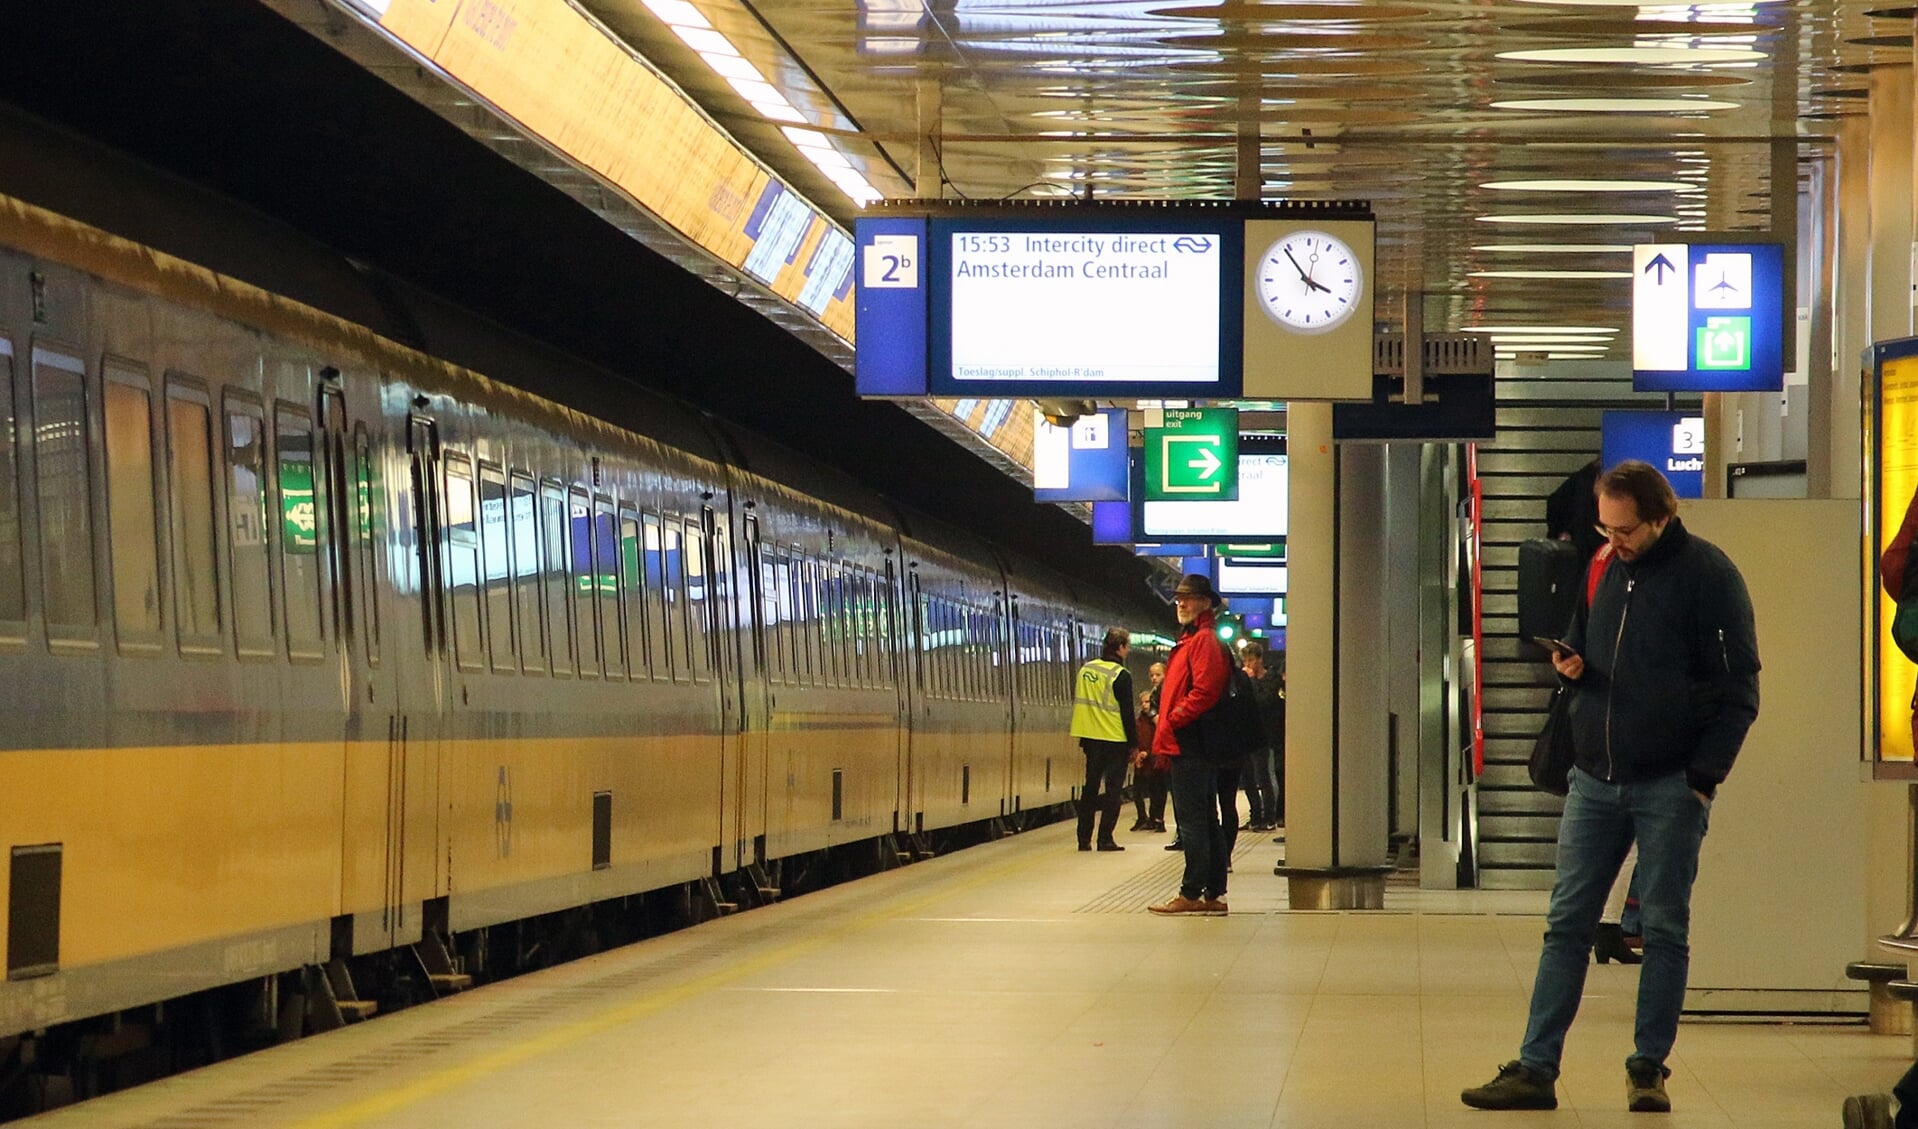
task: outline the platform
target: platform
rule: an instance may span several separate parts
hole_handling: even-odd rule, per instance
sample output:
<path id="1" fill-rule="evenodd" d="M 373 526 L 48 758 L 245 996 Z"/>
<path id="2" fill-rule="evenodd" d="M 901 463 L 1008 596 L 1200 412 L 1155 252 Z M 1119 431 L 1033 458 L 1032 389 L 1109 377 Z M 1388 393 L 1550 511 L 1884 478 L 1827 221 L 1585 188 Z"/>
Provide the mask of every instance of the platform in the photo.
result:
<path id="1" fill-rule="evenodd" d="M 1908 1038 L 1870 1035 L 1863 1026 L 1685 1023 L 1668 1085 L 1677 1112 L 1654 1122 L 1624 1112 L 1622 1059 L 1628 1051 L 1636 969 L 1593 967 L 1583 1014 L 1571 1036 L 1557 1113 L 1476 1113 L 1456 1098 L 1515 1054 L 1540 941 L 1544 895 L 1533 892 L 1437 892 L 1392 883 L 1383 912 L 1290 911 L 1270 834 L 1242 837 L 1226 918 L 1156 918 L 1143 907 L 1172 893 L 1179 863 L 1162 836 L 1127 835 L 1125 854 L 1075 852 L 1069 825 L 1060 824 L 730 918 L 18 1123 L 35 1127 L 568 1127 L 1146 1127 L 1384 1129 L 1415 1126 L 1676 1126 L 1787 1129 L 1837 1125 L 1844 1095 L 1886 1089 L 1911 1060 Z"/>

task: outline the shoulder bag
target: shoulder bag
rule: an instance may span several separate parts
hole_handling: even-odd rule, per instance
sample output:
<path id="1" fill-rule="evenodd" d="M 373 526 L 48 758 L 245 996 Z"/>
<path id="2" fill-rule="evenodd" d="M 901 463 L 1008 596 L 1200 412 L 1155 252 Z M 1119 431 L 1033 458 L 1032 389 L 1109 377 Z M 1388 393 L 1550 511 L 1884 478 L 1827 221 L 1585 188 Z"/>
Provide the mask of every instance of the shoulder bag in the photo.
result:
<path id="1" fill-rule="evenodd" d="M 1569 708 L 1572 693 L 1570 687 L 1562 685 L 1555 691 L 1543 726 L 1534 744 L 1528 767 L 1532 783 L 1541 790 L 1555 795 L 1564 796 L 1569 792 L 1569 778 L 1575 757 Z"/>

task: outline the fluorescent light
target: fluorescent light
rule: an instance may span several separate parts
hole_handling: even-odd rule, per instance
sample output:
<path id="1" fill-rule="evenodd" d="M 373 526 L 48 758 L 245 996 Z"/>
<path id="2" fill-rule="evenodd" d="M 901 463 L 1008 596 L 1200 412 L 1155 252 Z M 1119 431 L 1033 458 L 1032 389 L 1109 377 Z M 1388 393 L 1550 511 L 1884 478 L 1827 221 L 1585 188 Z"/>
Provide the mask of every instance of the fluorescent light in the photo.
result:
<path id="1" fill-rule="evenodd" d="M 701 54 L 738 55 L 738 51 L 725 36 L 709 27 L 690 27 L 671 24 L 671 30 L 684 42 L 695 51 Z"/>
<path id="2" fill-rule="evenodd" d="M 685 0 L 645 0 L 646 5 L 659 19 L 670 25 L 697 28 L 711 28 L 710 24 L 700 11 Z"/>
<path id="3" fill-rule="evenodd" d="M 781 130 L 793 144 L 802 149 L 830 148 L 830 142 L 826 135 L 816 130 L 784 126 Z"/>
<path id="4" fill-rule="evenodd" d="M 1738 103 L 1715 100 L 1672 98 L 1556 98 L 1552 99 L 1526 99 L 1494 101 L 1490 104 L 1493 109 L 1561 113 L 1619 113 L 1674 114 L 1697 113 L 1737 108 Z"/>
<path id="5" fill-rule="evenodd" d="M 1601 213 L 1579 214 L 1526 214 L 1491 214 L 1475 217 L 1478 222 L 1536 225 L 1594 225 L 1645 226 L 1675 223 L 1674 217 L 1642 214 L 1609 214 Z"/>
<path id="6" fill-rule="evenodd" d="M 1688 187 L 1680 181 L 1614 180 L 1593 179 L 1589 180 L 1557 179 L 1551 180 L 1497 181 L 1480 184 L 1481 188 L 1500 191 L 1573 192 L 1673 192 Z"/>
<path id="7" fill-rule="evenodd" d="M 1560 334 L 1565 333 L 1616 334 L 1621 331 L 1616 327 L 1574 326 L 1515 325 L 1483 325 L 1466 327 L 1459 332 L 1494 334 Z"/>
<path id="8" fill-rule="evenodd" d="M 1608 254 L 1613 253 L 1630 254 L 1634 248 L 1630 245 L 1615 244 L 1529 243 L 1525 244 L 1495 244 L 1475 245 L 1472 250 L 1482 252 L 1502 252 L 1556 254 Z"/>
<path id="9" fill-rule="evenodd" d="M 766 118 L 773 121 L 803 123 L 807 121 L 804 115 L 782 97 L 775 101 L 769 99 L 754 101 L 750 104 Z"/>
<path id="10" fill-rule="evenodd" d="M 1630 271 L 1560 270 L 1541 269 L 1537 270 L 1492 270 L 1468 272 L 1468 277 L 1486 278 L 1578 280 L 1632 278 Z"/>
<path id="11" fill-rule="evenodd" d="M 707 52 L 700 52 L 701 56 L 715 72 L 725 78 L 759 82 L 764 82 L 765 78 L 754 64 L 736 54 L 722 54 Z"/>
<path id="12" fill-rule="evenodd" d="M 1742 49 L 1667 45 L 1617 48 L 1554 48 L 1500 52 L 1495 57 L 1503 60 L 1527 62 L 1646 65 L 1656 64 L 1706 65 L 1755 62 L 1765 59 L 1763 52 Z"/>

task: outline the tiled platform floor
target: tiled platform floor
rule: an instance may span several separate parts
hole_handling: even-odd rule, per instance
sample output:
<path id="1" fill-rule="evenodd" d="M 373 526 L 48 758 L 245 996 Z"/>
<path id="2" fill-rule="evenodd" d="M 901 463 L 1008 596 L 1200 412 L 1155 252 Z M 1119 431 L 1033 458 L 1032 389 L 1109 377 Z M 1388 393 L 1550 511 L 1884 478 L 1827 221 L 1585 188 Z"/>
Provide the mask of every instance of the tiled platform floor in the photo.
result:
<path id="1" fill-rule="evenodd" d="M 1142 907 L 1171 893 L 1178 864 L 1161 837 L 1125 836 L 1127 853 L 1077 853 L 1063 824 L 865 880 L 21 1123 L 25 1125 L 183 1129 L 214 1126 L 617 1127 L 1162 1127 L 1670 1126 L 1754 1129 L 1836 1127 L 1845 1094 L 1886 1088 L 1910 1061 L 1911 1041 L 1850 1026 L 1685 1023 L 1673 1063 L 1671 1116 L 1626 1114 L 1622 1098 L 1636 970 L 1594 967 L 1553 1113 L 1482 1113 L 1459 1105 L 1459 1088 L 1486 1080 L 1516 1050 L 1541 933 L 1542 894 L 1389 890 L 1384 912 L 1289 912 L 1270 835 L 1247 835 L 1239 851 L 1228 919 L 1158 919 Z"/>

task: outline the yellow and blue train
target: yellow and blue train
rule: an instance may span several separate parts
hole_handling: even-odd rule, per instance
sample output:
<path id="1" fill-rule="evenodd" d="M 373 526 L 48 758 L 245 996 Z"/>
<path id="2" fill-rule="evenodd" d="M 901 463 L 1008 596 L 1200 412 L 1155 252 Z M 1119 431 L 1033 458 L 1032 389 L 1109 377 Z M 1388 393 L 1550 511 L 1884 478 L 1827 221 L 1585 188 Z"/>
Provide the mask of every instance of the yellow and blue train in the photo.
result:
<path id="1" fill-rule="evenodd" d="M 0 841 L 10 865 L 0 896 L 7 973 L 0 983 L 0 1066 L 34 1039 L 145 1015 L 193 994 L 254 985 L 267 1005 L 289 972 L 461 939 L 650 891 L 685 889 L 842 847 L 1004 819 L 1069 801 L 1081 764 L 1067 731 L 1071 674 L 1110 624 L 1163 621 L 1164 604 L 1096 593 L 950 526 L 903 511 L 830 469 L 673 401 L 627 386 L 614 424 L 523 390 L 588 386 L 615 378 L 393 282 L 376 288 L 349 264 L 292 237 L 260 241 L 261 272 L 331 296 L 328 312 L 12 196 L 0 196 L 0 769 Z M 483 374 L 438 357 L 486 357 Z"/>

